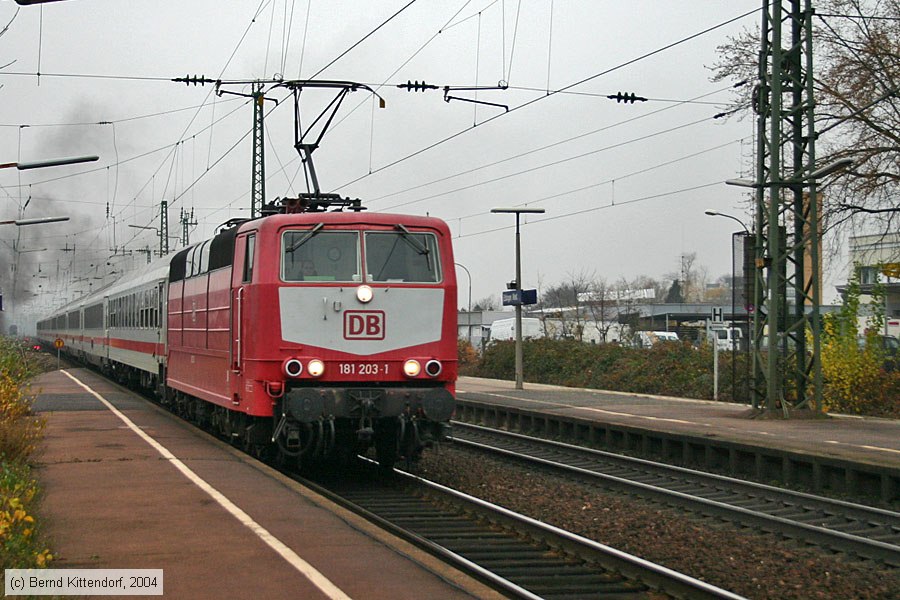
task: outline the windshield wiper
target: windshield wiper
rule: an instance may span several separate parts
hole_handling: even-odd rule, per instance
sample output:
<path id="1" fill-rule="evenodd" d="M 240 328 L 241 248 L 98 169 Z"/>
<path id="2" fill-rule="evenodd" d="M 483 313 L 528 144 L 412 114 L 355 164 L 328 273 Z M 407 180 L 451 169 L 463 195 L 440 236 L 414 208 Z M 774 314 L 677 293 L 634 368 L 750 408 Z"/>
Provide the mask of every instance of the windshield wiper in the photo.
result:
<path id="1" fill-rule="evenodd" d="M 418 254 L 427 256 L 430 252 L 428 248 L 415 238 L 413 234 L 402 224 L 396 224 L 395 227 L 401 231 L 404 240 L 412 246 L 416 250 Z"/>
<path id="2" fill-rule="evenodd" d="M 318 223 L 313 229 L 306 233 L 306 235 L 299 240 L 290 247 L 285 250 L 286 253 L 292 253 L 308 241 L 315 235 L 324 227 L 324 223 Z"/>

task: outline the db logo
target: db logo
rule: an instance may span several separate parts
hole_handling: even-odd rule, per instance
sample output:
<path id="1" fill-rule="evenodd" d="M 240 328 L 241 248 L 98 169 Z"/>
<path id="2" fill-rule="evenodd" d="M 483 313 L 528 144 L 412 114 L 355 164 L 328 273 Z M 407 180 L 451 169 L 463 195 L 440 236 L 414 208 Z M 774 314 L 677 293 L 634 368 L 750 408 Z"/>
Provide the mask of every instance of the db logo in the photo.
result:
<path id="1" fill-rule="evenodd" d="M 344 316 L 344 339 L 353 340 L 357 339 L 376 340 L 383 340 L 385 337 L 385 313 L 382 311 L 345 311 Z"/>

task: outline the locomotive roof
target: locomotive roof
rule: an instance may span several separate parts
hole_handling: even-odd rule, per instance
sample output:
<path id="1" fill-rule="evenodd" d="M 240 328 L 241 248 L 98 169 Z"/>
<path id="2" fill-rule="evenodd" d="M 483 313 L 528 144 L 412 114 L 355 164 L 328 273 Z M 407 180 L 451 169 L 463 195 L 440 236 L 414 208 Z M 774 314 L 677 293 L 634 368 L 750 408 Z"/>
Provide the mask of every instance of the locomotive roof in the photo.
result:
<path id="1" fill-rule="evenodd" d="M 340 212 L 309 212 L 272 215 L 258 220 L 248 221 L 240 226 L 240 231 L 273 227 L 277 228 L 286 225 L 301 225 L 305 224 L 314 225 L 320 223 L 328 225 L 368 225 L 391 226 L 399 224 L 409 227 L 422 227 L 443 230 L 447 228 L 446 222 L 436 217 L 401 214 L 360 212 L 350 211 Z"/>

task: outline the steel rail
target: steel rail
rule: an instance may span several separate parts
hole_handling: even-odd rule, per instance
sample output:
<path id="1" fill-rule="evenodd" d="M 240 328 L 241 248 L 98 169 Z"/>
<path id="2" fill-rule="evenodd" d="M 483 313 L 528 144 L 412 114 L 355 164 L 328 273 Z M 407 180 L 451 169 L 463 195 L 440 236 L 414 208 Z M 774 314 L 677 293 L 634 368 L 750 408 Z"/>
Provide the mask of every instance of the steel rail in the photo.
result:
<path id="1" fill-rule="evenodd" d="M 426 486 L 430 490 L 476 507 L 508 522 L 517 529 L 525 528 L 530 536 L 546 539 L 550 537 L 565 541 L 567 548 L 584 557 L 586 549 L 606 567 L 640 580 L 645 583 L 679 597 L 690 598 L 722 598 L 737 599 L 742 597 L 702 581 L 589 539 L 453 489 L 406 472 L 398 471 L 402 476 Z"/>
<path id="2" fill-rule="evenodd" d="M 498 525 L 503 530 L 515 532 L 515 537 L 536 540 L 563 551 L 567 555 L 575 556 L 589 564 L 597 564 L 605 570 L 664 593 L 670 597 L 689 599 L 719 599 L 736 600 L 742 597 L 712 585 L 536 520 L 409 473 L 395 469 L 395 475 L 403 485 L 418 490 L 432 503 L 458 507 L 473 520 L 480 519 L 495 524 L 488 531 L 495 536 Z M 432 535 L 415 531 L 379 514 L 378 508 L 369 508 L 368 502 L 391 504 L 382 494 L 374 501 L 356 498 L 352 492 L 335 490 L 326 485 L 295 476 L 297 480 L 339 504 L 373 522 L 405 540 L 449 563 L 495 589 L 512 597 L 533 600 L 544 598 L 538 591 L 528 589 L 528 583 L 517 583 L 515 576 L 506 577 L 490 570 L 490 559 L 482 565 L 479 558 L 467 558 L 464 551 L 455 552 L 430 537 L 439 538 L 440 534 Z M 567 585 L 565 569 L 561 568 L 550 578 L 559 585 Z M 609 593 L 614 597 L 623 597 L 629 593 L 620 590 Z M 459 518 L 459 511 L 447 514 L 448 519 Z M 646 597 L 639 589 L 630 592 L 638 597 Z M 436 528 L 430 518 L 425 518 L 431 527 Z M 597 590 L 597 597 L 601 597 L 604 592 Z M 530 571 L 540 571 L 531 566 Z M 404 513 L 413 512 L 407 508 Z"/>
<path id="3" fill-rule="evenodd" d="M 642 496 L 689 507 L 708 515 L 739 522 L 846 553 L 881 561 L 900 568 L 900 545 L 839 530 L 740 506 L 738 502 L 753 505 L 782 505 L 780 511 L 799 512 L 798 516 L 822 513 L 828 518 L 841 518 L 844 526 L 853 529 L 871 529 L 873 534 L 889 539 L 900 538 L 900 513 L 782 489 L 765 485 L 572 445 L 479 426 L 454 422 L 453 443 L 516 459 L 540 464 L 555 470 L 587 477 L 620 488 L 639 491 Z M 563 456 L 554 460 L 537 456 L 537 452 L 520 447 L 506 448 L 459 437 L 466 430 L 484 436 L 499 436 L 515 444 L 548 449 Z M 726 498 L 713 499 L 668 488 L 658 483 L 635 481 L 636 476 L 654 479 L 669 478 L 672 486 L 713 487 L 717 494 Z M 617 469 L 631 469 L 639 473 L 629 475 L 602 473 L 604 465 L 608 471 L 610 464 Z M 590 464 L 584 466 L 576 466 L 562 461 L 579 460 Z M 723 500 L 736 496 L 730 503 Z"/>

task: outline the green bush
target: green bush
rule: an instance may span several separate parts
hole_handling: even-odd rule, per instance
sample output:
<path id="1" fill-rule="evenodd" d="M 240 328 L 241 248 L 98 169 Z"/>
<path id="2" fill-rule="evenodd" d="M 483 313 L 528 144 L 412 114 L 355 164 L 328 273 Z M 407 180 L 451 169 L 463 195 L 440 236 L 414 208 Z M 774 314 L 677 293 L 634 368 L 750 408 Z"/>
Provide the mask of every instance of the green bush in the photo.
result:
<path id="1" fill-rule="evenodd" d="M 706 346 L 697 348 L 685 343 L 662 343 L 647 349 L 625 347 L 614 344 L 589 345 L 573 340 L 556 340 L 543 338 L 523 341 L 524 374 L 527 381 L 575 387 L 582 387 L 640 393 L 711 399 L 713 395 L 712 349 Z M 473 375 L 502 379 L 515 379 L 515 342 L 501 341 L 488 345 Z M 730 352 L 720 352 L 719 399 L 732 400 L 732 371 L 737 375 L 735 390 L 736 399 L 742 400 L 746 398 L 747 356 L 740 352 L 733 370 Z"/>
<path id="2" fill-rule="evenodd" d="M 614 344 L 591 345 L 572 340 L 542 339 L 527 339 L 523 343 L 523 368 L 525 381 L 566 386 L 713 400 L 713 352 L 711 346 L 703 345 L 698 348 L 686 343 L 661 343 L 646 349 L 625 347 Z M 882 369 L 874 371 L 865 389 L 853 388 L 865 397 L 855 406 L 829 404 L 840 411 L 895 418 L 900 417 L 900 372 Z M 727 351 L 719 353 L 718 400 L 750 403 L 750 356 L 745 352 L 732 353 Z M 476 364 L 468 368 L 467 375 L 510 380 L 515 378 L 515 341 L 497 341 L 489 344 Z M 824 393 L 826 400 L 834 398 L 843 380 L 833 376 L 829 382 L 827 366 Z M 789 396 L 794 392 L 789 389 L 784 392 Z M 853 336 L 853 349 L 857 347 Z"/>
<path id="3" fill-rule="evenodd" d="M 31 412 L 31 399 L 23 387 L 34 374 L 23 348 L 9 338 L 0 338 L 0 569 L 46 567 L 52 556 L 37 533 L 37 524 L 33 514 L 39 491 L 28 462 L 39 441 L 44 422 Z"/>

